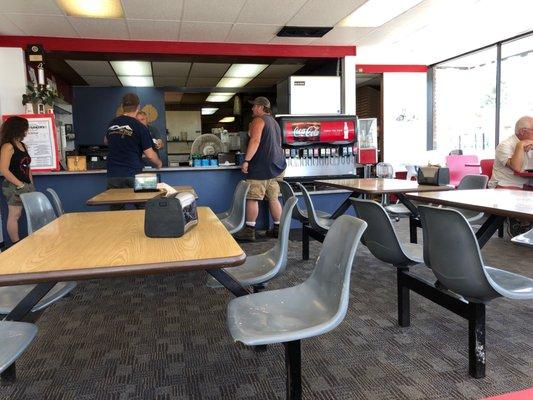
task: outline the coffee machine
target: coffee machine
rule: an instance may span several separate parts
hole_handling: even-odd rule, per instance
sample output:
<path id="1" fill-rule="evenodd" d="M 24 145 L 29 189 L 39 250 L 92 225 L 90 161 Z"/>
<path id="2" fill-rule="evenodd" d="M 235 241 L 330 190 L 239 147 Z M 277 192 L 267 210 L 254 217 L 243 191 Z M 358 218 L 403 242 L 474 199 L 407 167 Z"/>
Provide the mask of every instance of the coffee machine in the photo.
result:
<path id="1" fill-rule="evenodd" d="M 282 143 L 287 163 L 285 178 L 311 178 L 356 177 L 357 146 L 356 148 L 358 119 L 355 115 L 310 116 L 306 115 L 279 115 L 275 117 L 281 126 L 282 136 Z"/>

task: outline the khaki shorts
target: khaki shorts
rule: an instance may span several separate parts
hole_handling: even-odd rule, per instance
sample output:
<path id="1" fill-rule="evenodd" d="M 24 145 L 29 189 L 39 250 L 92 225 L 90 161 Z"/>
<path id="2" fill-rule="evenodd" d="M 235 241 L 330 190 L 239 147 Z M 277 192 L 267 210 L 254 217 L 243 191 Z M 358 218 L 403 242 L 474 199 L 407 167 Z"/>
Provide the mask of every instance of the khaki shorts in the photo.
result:
<path id="1" fill-rule="evenodd" d="M 20 198 L 20 194 L 31 192 L 36 190 L 33 184 L 28 184 L 26 183 L 22 189 L 17 189 L 15 185 L 5 179 L 2 183 L 2 192 L 5 198 L 8 205 L 15 206 L 22 206 L 22 202 Z"/>
<path id="2" fill-rule="evenodd" d="M 277 199 L 280 194 L 280 188 L 278 182 L 282 180 L 284 176 L 284 172 L 276 177 L 271 179 L 261 180 L 247 179 L 246 181 L 250 184 L 250 188 L 246 198 L 250 200 L 264 200 L 262 199 L 270 200 Z"/>

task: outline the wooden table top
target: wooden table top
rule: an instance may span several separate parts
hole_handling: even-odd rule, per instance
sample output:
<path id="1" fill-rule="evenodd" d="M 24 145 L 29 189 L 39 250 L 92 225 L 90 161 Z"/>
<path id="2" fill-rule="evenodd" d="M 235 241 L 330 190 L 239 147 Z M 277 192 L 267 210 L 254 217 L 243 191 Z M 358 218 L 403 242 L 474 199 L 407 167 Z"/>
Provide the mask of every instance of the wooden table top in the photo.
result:
<path id="1" fill-rule="evenodd" d="M 86 205 L 102 205 L 119 204 L 140 203 L 144 203 L 153 198 L 164 196 L 165 191 L 151 192 L 134 192 L 133 188 L 122 188 L 120 189 L 109 189 L 93 197 L 87 201 Z M 174 189 L 178 191 L 178 193 L 183 192 L 190 192 L 197 197 L 195 190 L 190 186 L 173 186 Z"/>
<path id="2" fill-rule="evenodd" d="M 363 179 L 343 179 L 317 180 L 314 182 L 321 184 L 366 194 L 404 193 L 409 192 L 440 191 L 454 190 L 453 186 L 441 186 L 419 185 L 416 181 L 396 179 L 374 178 L 365 178 Z"/>
<path id="3" fill-rule="evenodd" d="M 460 190 L 445 192 L 407 193 L 407 198 L 421 202 L 428 202 L 448 206 L 474 210 L 502 216 L 533 220 L 533 192 L 520 190 L 502 189 L 480 189 L 476 190 Z"/>
<path id="4" fill-rule="evenodd" d="M 35 232 L 4 252 L 0 253 L 0 285 L 9 285 L 50 281 L 57 281 L 102 278 L 113 276 L 144 275 L 157 273 L 176 272 L 227 267 L 239 265 L 245 261 L 246 255 L 217 217 L 208 207 L 198 207 L 199 223 L 180 238 L 149 238 L 144 235 L 144 210 L 67 213 Z"/>

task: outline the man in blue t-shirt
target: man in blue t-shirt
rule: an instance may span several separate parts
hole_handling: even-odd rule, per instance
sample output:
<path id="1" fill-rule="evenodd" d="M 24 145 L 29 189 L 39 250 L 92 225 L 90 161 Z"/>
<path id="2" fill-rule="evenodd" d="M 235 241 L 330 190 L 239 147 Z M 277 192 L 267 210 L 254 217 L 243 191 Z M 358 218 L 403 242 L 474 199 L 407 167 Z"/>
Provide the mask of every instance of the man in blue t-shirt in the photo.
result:
<path id="1" fill-rule="evenodd" d="M 143 167 L 142 157 L 143 153 L 149 161 L 157 168 L 161 168 L 162 163 L 157 154 L 152 147 L 153 143 L 148 129 L 136 119 L 140 104 L 139 97 L 133 93 L 127 93 L 122 100 L 123 115 L 116 117 L 110 122 L 103 142 L 108 145 L 109 149 L 107 163 L 107 180 L 108 188 L 133 188 L 134 180 L 134 176 L 142 171 Z M 124 209 L 124 204 L 111 205 L 111 210 L 117 210 Z"/>

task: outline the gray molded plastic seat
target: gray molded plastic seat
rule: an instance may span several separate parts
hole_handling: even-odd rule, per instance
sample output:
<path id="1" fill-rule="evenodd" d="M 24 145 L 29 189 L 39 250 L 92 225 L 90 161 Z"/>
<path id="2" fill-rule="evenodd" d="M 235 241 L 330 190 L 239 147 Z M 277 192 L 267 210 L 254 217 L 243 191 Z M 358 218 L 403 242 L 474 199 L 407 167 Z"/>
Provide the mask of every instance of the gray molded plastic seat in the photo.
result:
<path id="1" fill-rule="evenodd" d="M 511 239 L 511 242 L 521 245 L 531 247 L 533 247 L 533 229 L 530 230 L 520 235 L 516 236 Z"/>
<path id="2" fill-rule="evenodd" d="M 37 327 L 33 324 L 22 322 L 4 321 L 0 321 L 0 373 L 4 371 L 17 360 L 33 340 L 37 332 Z"/>
<path id="3" fill-rule="evenodd" d="M 424 258 L 438 279 L 442 286 L 470 301 L 484 303 L 501 296 L 513 299 L 533 299 L 533 279 L 503 270 L 487 266 L 484 263 L 475 234 L 465 217 L 456 210 L 426 206 L 419 207 L 424 237 Z"/>
<path id="4" fill-rule="evenodd" d="M 335 220 L 333 219 L 319 216 L 315 210 L 313 203 L 309 194 L 305 187 L 301 183 L 297 183 L 300 190 L 306 206 L 308 218 L 308 222 L 311 227 L 316 230 L 324 233 L 328 231 L 334 222 Z"/>
<path id="5" fill-rule="evenodd" d="M 47 192 L 49 193 L 53 203 L 55 210 L 57 216 L 60 216 L 64 214 L 64 210 L 62 204 L 62 203 L 57 193 L 54 189 L 50 188 L 46 188 Z"/>
<path id="6" fill-rule="evenodd" d="M 277 242 L 275 246 L 264 253 L 256 255 L 248 256 L 244 264 L 236 267 L 224 269 L 224 271 L 228 273 L 235 279 L 239 281 L 241 285 L 248 286 L 263 284 L 273 279 L 280 274 L 286 269 L 288 253 L 289 237 L 292 211 L 298 201 L 293 195 L 284 205 L 280 222 L 279 233 Z M 210 275 L 207 284 L 210 287 L 223 287 Z"/>
<path id="7" fill-rule="evenodd" d="M 366 222 L 351 216 L 343 215 L 334 222 L 325 238 L 312 275 L 302 284 L 292 287 L 252 294 L 231 300 L 228 306 L 227 323 L 233 339 L 248 345 L 259 345 L 290 342 L 320 335 L 333 329 L 341 323 L 347 312 L 349 298 L 350 274 L 356 250 L 362 234 L 367 226 Z"/>
<path id="8" fill-rule="evenodd" d="M 44 194 L 39 192 L 32 192 L 26 193 L 20 195 L 26 214 L 28 229 L 28 234 L 30 234 L 57 218 L 50 202 Z M 8 286 L 0 287 L 0 314 L 5 315 L 9 313 L 36 285 L 17 285 L 15 286 Z M 64 297 L 76 287 L 76 282 L 59 282 L 32 308 L 32 312 L 36 312 L 40 311 Z"/>
<path id="9" fill-rule="evenodd" d="M 457 185 L 457 190 L 486 189 L 488 181 L 488 177 L 484 175 L 465 175 L 461 180 L 458 186 Z M 463 214 L 470 224 L 471 223 L 478 222 L 484 217 L 484 213 L 480 213 L 475 211 L 464 209 L 456 208 L 452 208 Z"/>
<path id="10" fill-rule="evenodd" d="M 420 245 L 401 243 L 398 238 L 388 215 L 383 206 L 376 202 L 369 200 L 350 198 L 355 210 L 357 216 L 367 222 L 368 226 L 362 238 L 362 242 L 376 258 L 383 262 L 391 264 L 396 267 L 406 267 L 423 262 L 422 257 L 423 249 Z"/>
<path id="11" fill-rule="evenodd" d="M 284 181 L 280 181 L 279 183 L 282 195 L 284 202 L 295 195 L 294 191 L 288 182 Z M 308 215 L 307 211 L 300 208 L 297 203 L 293 211 L 292 217 L 303 223 L 308 223 Z M 315 210 L 316 216 L 323 218 L 330 218 L 331 214 L 319 210 Z"/>
<path id="12" fill-rule="evenodd" d="M 232 234 L 236 233 L 242 229 L 245 223 L 246 197 L 250 187 L 249 183 L 243 180 L 238 183 L 235 190 L 232 203 L 230 209 L 225 212 L 217 214 L 217 216 L 221 221 L 228 231 Z"/>

